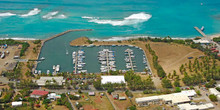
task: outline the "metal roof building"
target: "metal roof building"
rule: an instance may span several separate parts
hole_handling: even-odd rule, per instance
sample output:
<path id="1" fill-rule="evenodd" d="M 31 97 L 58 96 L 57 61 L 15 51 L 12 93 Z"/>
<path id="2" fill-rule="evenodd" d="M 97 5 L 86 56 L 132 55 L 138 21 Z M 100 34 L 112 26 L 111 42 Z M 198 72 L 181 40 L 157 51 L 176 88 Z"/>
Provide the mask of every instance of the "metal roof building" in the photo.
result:
<path id="1" fill-rule="evenodd" d="M 200 39 L 198 40 L 193 40 L 194 44 L 195 43 L 208 44 L 210 43 L 210 41 L 205 39 Z"/>
<path id="2" fill-rule="evenodd" d="M 19 102 L 12 102 L 12 107 L 22 106 L 20 105 L 22 105 L 22 101 L 17 101 Z"/>
<path id="3" fill-rule="evenodd" d="M 62 82 L 66 82 L 65 81 L 63 77 L 40 77 L 40 79 L 36 80 L 36 83 L 40 86 L 45 86 L 45 85 L 47 81 L 50 81 L 50 83 L 53 83 L 53 79 L 54 80 L 59 84 L 57 85 L 61 85 L 64 83 Z"/>
<path id="4" fill-rule="evenodd" d="M 189 97 L 191 97 L 196 96 L 196 92 L 194 90 L 190 90 L 188 91 L 183 91 L 179 93 L 174 93 L 165 95 L 153 96 L 147 97 L 137 98 L 135 99 L 136 103 L 140 106 L 148 105 L 149 102 L 157 102 L 162 101 L 166 103 L 170 103 L 169 102 L 173 104 L 174 105 L 185 103 L 191 102 L 190 101 Z"/>
<path id="5" fill-rule="evenodd" d="M 204 104 L 200 105 L 192 105 L 188 103 L 184 104 L 181 104 L 177 105 L 180 110 L 205 110 L 214 108 L 214 105 L 211 103 Z"/>
<path id="6" fill-rule="evenodd" d="M 112 83 L 125 83 L 125 81 L 124 76 L 120 75 L 112 75 L 108 76 L 101 76 L 101 84 Z"/>

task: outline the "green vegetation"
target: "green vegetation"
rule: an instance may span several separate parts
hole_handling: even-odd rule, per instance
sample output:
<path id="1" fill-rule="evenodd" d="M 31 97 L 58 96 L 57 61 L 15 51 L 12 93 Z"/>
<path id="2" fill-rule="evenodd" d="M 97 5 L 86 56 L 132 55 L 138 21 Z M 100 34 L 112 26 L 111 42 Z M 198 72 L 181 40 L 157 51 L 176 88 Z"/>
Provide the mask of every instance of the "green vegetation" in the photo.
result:
<path id="1" fill-rule="evenodd" d="M 218 38 L 213 38 L 213 41 L 216 42 L 220 42 L 220 37 L 216 37 Z"/>
<path id="2" fill-rule="evenodd" d="M 69 98 L 72 100 L 79 100 L 80 98 L 76 96 L 72 95 L 69 95 Z"/>
<path id="3" fill-rule="evenodd" d="M 62 89 L 63 87 L 63 85 L 59 85 L 57 81 L 56 83 L 56 80 L 52 79 L 54 80 L 47 80 L 45 86 L 45 88 L 52 89 Z"/>
<path id="4" fill-rule="evenodd" d="M 40 44 L 41 42 L 41 40 L 36 40 L 32 43 L 36 44 Z"/>
<path id="5" fill-rule="evenodd" d="M 11 88 L 10 90 L 7 89 L 3 92 L 7 93 L 2 97 L 4 98 L 0 99 L 0 103 L 8 103 L 12 101 L 12 97 L 13 97 L 14 92 Z"/>
<path id="6" fill-rule="evenodd" d="M 119 40 L 120 41 L 116 41 L 119 43 L 123 42 Z"/>
<path id="7" fill-rule="evenodd" d="M 163 78 L 166 77 L 166 74 L 162 67 L 158 62 L 158 57 L 155 52 L 156 51 L 152 50 L 152 47 L 151 49 L 150 44 L 146 44 L 146 47 L 151 55 L 153 56 L 153 65 L 154 67 L 157 71 L 158 76 Z"/>
<path id="8" fill-rule="evenodd" d="M 19 89 L 30 88 L 32 89 L 40 87 L 37 85 L 38 84 L 34 82 L 30 79 L 26 79 L 28 80 L 21 80 L 20 83 L 16 83 L 16 87 Z"/>
<path id="9" fill-rule="evenodd" d="M 20 52 L 20 56 L 23 56 L 28 47 L 30 46 L 29 43 L 25 42 L 16 41 L 12 39 L 7 39 L 5 40 L 0 40 L 0 45 L 4 45 L 5 44 L 10 45 L 14 45 L 21 44 L 22 46 L 22 48 Z"/>
<path id="10" fill-rule="evenodd" d="M 136 106 L 134 105 L 132 106 L 131 106 L 126 110 L 136 110 Z"/>
<path id="11" fill-rule="evenodd" d="M 213 87 L 213 86 L 215 82 L 212 80 L 219 80 L 220 78 L 220 68 L 216 66 L 216 59 L 213 59 L 215 58 L 208 56 L 204 56 L 206 57 L 202 57 L 199 61 L 196 57 L 195 60 L 193 62 L 190 60 L 189 59 L 189 63 L 181 66 L 179 70 L 180 70 L 181 74 L 184 74 L 184 78 L 183 76 L 182 80 L 186 85 L 196 85 L 207 81 L 209 82 L 211 82 L 206 84 L 206 87 Z"/>
<path id="12" fill-rule="evenodd" d="M 220 87 L 217 87 L 216 90 L 220 92 Z"/>
<path id="13" fill-rule="evenodd" d="M 101 79 L 97 79 L 99 80 L 93 82 L 94 87 L 99 90 L 103 89 L 101 83 Z"/>
<path id="14" fill-rule="evenodd" d="M 140 76 L 135 74 L 134 71 L 127 71 L 124 76 L 125 76 L 125 79 L 127 82 L 128 87 L 132 90 L 140 90 L 151 89 L 155 89 L 154 83 L 153 82 L 151 78 L 151 77 L 146 78 L 148 79 L 143 80 L 142 81 Z"/>
<path id="15" fill-rule="evenodd" d="M 188 44 L 193 41 L 191 40 L 186 39 L 188 40 L 174 39 L 172 39 L 172 38 L 168 36 L 164 38 L 152 38 L 148 37 L 148 41 L 149 40 L 153 42 L 160 42 L 171 43 L 184 44 Z"/>
<path id="16" fill-rule="evenodd" d="M 126 90 L 125 93 L 127 96 L 128 97 L 132 98 L 133 96 L 132 92 L 131 92 L 128 90 Z"/>
<path id="17" fill-rule="evenodd" d="M 94 42 L 88 39 L 87 41 L 90 45 L 91 44 Z"/>
<path id="18" fill-rule="evenodd" d="M 217 100 L 217 98 L 214 94 L 210 94 L 212 95 L 209 95 L 210 100 L 214 102 L 218 101 Z"/>
<path id="19" fill-rule="evenodd" d="M 72 110 L 71 104 L 69 103 L 68 99 L 64 93 L 62 94 L 61 95 L 61 99 L 57 99 L 57 105 L 64 105 L 70 110 Z"/>
<path id="20" fill-rule="evenodd" d="M 180 87 L 176 87 L 175 90 L 175 92 L 181 92 L 181 88 Z"/>
<path id="21" fill-rule="evenodd" d="M 21 72 L 21 68 L 23 64 L 22 63 L 18 63 L 16 68 L 14 68 L 14 71 L 10 72 L 3 72 L 2 75 L 3 75 L 9 79 L 19 79 L 23 76 L 20 74 L 22 74 Z"/>
<path id="22" fill-rule="evenodd" d="M 142 92 L 145 94 L 152 94 L 154 92 L 151 90 L 147 89 Z"/>
<path id="23" fill-rule="evenodd" d="M 201 96 L 201 94 L 199 90 L 196 91 L 196 92 L 198 96 Z"/>
<path id="24" fill-rule="evenodd" d="M 205 87 L 210 88 L 215 87 L 216 81 L 214 80 L 213 80 L 209 81 L 209 82 L 205 84 Z"/>
<path id="25" fill-rule="evenodd" d="M 172 84 L 170 80 L 165 77 L 165 78 L 162 79 L 162 86 L 165 88 L 172 88 Z"/>

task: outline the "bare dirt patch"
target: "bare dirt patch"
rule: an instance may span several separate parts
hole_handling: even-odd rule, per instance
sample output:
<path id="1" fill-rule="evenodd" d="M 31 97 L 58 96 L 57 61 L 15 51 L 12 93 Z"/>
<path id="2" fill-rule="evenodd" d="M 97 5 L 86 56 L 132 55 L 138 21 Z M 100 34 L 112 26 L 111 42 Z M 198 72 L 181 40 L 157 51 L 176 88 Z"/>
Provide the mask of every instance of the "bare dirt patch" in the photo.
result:
<path id="1" fill-rule="evenodd" d="M 0 57 L 0 74 L 4 69 L 5 71 L 5 69 L 10 63 L 15 62 L 14 57 L 15 52 L 18 51 L 19 51 L 18 46 L 7 46 L 9 47 L 5 49 L 1 48 L 0 47 L 0 52 L 5 52 L 5 56 L 2 60 Z M 8 50 L 9 53 L 8 54 L 6 53 Z"/>
<path id="2" fill-rule="evenodd" d="M 86 41 L 90 40 L 86 37 L 81 37 L 79 38 L 78 38 L 70 42 L 70 45 L 74 46 L 83 45 L 88 45 L 90 44 Z"/>

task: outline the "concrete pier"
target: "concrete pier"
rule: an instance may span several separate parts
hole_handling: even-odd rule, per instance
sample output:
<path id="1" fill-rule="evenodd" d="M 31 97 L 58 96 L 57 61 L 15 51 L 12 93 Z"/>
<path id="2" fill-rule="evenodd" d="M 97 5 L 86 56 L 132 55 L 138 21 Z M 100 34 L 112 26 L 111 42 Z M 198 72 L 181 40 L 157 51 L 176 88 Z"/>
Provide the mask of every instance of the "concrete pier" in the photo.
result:
<path id="1" fill-rule="evenodd" d="M 199 28 L 195 26 L 194 28 L 204 37 L 207 37 L 204 32 L 202 32 Z"/>

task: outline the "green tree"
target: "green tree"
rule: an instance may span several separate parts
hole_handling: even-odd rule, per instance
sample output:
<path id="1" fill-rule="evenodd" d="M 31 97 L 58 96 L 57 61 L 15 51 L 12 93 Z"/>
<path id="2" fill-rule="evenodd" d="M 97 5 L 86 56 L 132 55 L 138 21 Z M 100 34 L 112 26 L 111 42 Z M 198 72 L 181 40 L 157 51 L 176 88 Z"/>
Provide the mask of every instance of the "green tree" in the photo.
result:
<path id="1" fill-rule="evenodd" d="M 217 98 L 214 94 L 210 94 L 212 95 L 209 95 L 209 99 L 214 102 L 218 101 L 217 100 Z"/>
<path id="2" fill-rule="evenodd" d="M 175 87 L 175 92 L 181 92 L 181 88 L 179 87 Z"/>
<path id="3" fill-rule="evenodd" d="M 171 81 L 166 78 L 163 78 L 162 81 L 162 86 L 165 88 L 172 88 L 172 84 Z"/>
<path id="4" fill-rule="evenodd" d="M 173 84 L 175 87 L 180 87 L 180 83 L 179 80 L 175 80 Z"/>
<path id="5" fill-rule="evenodd" d="M 110 95 L 112 92 L 114 92 L 114 89 L 111 87 L 109 87 L 107 91 Z"/>

